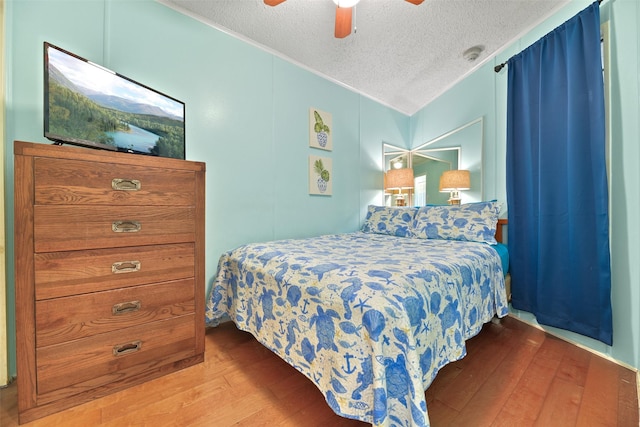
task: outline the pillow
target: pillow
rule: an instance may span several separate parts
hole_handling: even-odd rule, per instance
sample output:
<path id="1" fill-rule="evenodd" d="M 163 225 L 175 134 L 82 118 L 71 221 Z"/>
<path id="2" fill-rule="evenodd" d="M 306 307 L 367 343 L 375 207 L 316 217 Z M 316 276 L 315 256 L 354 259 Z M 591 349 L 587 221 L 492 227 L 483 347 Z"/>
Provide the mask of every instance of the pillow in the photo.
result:
<path id="1" fill-rule="evenodd" d="M 424 206 L 417 211 L 413 223 L 413 235 L 419 238 L 430 239 L 457 240 L 483 242 L 493 245 L 497 244 L 495 236 L 500 209 L 499 202 L 493 201 L 456 205 Z"/>
<path id="2" fill-rule="evenodd" d="M 363 232 L 370 233 L 384 234 L 402 237 L 411 237 L 413 220 L 417 209 L 413 207 L 390 207 L 369 205 L 367 214 L 362 229 Z"/>

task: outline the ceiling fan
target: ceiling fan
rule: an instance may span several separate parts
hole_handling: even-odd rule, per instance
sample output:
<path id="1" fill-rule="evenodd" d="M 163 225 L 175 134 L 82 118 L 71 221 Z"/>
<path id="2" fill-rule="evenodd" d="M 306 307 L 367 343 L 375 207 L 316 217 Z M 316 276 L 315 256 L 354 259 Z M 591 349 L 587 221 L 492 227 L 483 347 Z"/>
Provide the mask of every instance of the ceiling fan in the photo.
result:
<path id="1" fill-rule="evenodd" d="M 336 9 L 335 30 L 334 34 L 336 38 L 343 38 L 347 36 L 351 33 L 352 23 L 352 9 L 360 0 L 333 0 L 336 5 Z M 264 0 L 264 3 L 269 6 L 276 6 L 285 1 L 286 0 Z M 421 4 L 424 0 L 404 0 L 415 5 Z"/>

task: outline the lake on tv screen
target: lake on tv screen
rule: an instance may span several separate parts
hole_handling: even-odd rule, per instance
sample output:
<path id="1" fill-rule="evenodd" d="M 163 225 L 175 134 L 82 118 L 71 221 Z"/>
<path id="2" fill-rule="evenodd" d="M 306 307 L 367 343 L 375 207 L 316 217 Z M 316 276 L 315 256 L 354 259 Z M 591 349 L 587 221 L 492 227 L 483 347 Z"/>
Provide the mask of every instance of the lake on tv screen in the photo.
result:
<path id="1" fill-rule="evenodd" d="M 118 131 L 112 132 L 105 132 L 107 136 L 111 138 L 116 146 L 141 152 L 149 153 L 155 146 L 160 137 L 153 133 L 132 125 L 129 125 L 129 132 Z"/>

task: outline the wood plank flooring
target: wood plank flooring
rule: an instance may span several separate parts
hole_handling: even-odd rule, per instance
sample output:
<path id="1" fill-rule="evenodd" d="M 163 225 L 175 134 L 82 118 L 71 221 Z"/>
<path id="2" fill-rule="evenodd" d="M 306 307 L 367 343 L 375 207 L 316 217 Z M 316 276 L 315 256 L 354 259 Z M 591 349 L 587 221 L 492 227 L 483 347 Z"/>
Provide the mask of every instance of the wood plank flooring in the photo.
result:
<path id="1" fill-rule="evenodd" d="M 444 368 L 426 393 L 431 424 L 435 427 L 528 426 L 609 426 L 638 427 L 638 403 L 635 372 L 553 337 L 514 318 L 508 317 L 499 324 L 488 323 L 479 335 L 468 342 L 468 356 Z M 206 337 L 206 357 L 204 363 L 25 425 L 32 426 L 216 426 L 363 426 L 367 424 L 338 417 L 329 408 L 322 395 L 311 382 L 261 345 L 248 334 L 238 330 L 229 322 L 208 331 Z M 0 427 L 18 426 L 16 383 L 0 390 Z"/>

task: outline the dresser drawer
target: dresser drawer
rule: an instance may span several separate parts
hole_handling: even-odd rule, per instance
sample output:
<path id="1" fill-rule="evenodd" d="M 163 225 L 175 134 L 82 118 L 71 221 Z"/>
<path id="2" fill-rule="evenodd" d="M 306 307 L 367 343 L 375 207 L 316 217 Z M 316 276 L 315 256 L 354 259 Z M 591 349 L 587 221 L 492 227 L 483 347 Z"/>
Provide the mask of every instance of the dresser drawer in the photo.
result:
<path id="1" fill-rule="evenodd" d="M 75 296 L 51 299 L 36 302 L 36 347 L 42 347 L 108 332 L 140 324 L 194 313 L 194 282 L 192 278 L 158 284 L 147 285 Z"/>
<path id="2" fill-rule="evenodd" d="M 34 158 L 35 204 L 74 204 L 131 205 L 135 204 L 150 205 L 190 206 L 195 204 L 196 190 L 194 183 L 194 171 L 168 169 L 64 159 L 42 158 Z"/>
<path id="3" fill-rule="evenodd" d="M 39 205 L 34 207 L 34 252 L 46 252 L 146 245 L 187 242 L 195 242 L 195 210 L 191 207 L 143 206 L 123 206 L 119 207 L 105 206 L 81 206 Z"/>
<path id="4" fill-rule="evenodd" d="M 13 148 L 14 193 L 14 240 L 17 373 L 19 422 L 23 424 L 202 362 L 204 358 L 205 318 L 205 164 L 175 159 L 16 141 Z"/>
<path id="5" fill-rule="evenodd" d="M 141 325 L 66 343 L 49 346 L 36 349 L 37 389 L 40 395 L 59 389 L 74 386 L 81 391 L 83 382 L 92 388 L 117 380 L 123 380 L 123 376 L 117 371 L 126 371 L 132 374 L 136 371 L 129 368 L 137 366 L 142 370 L 190 357 L 195 354 L 195 315 L 188 315 Z"/>
<path id="6" fill-rule="evenodd" d="M 195 248 L 193 243 L 157 245 L 121 248 L 39 253 L 34 255 L 35 267 L 35 298 L 39 300 L 133 286 L 193 277 L 195 273 Z"/>

